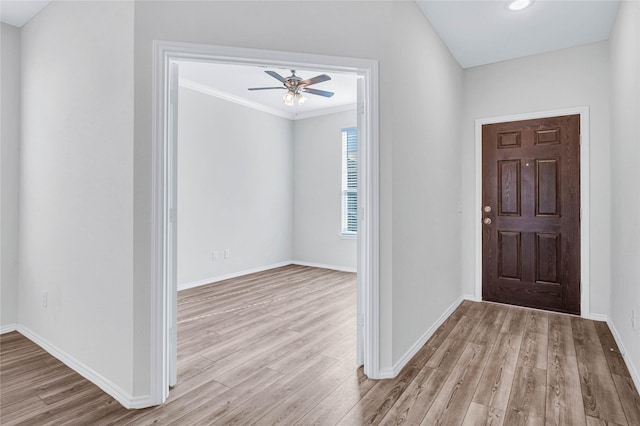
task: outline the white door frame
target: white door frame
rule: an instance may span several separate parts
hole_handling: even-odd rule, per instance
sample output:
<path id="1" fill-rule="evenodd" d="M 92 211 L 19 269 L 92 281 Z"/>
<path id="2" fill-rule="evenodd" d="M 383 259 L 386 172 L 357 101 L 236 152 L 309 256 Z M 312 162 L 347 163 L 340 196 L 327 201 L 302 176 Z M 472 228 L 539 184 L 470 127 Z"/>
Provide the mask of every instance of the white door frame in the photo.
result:
<path id="1" fill-rule="evenodd" d="M 169 221 L 176 214 L 170 210 L 171 191 L 175 188 L 168 171 L 175 152 L 169 136 L 169 66 L 172 61 L 187 60 L 255 65 L 264 65 L 286 68 L 315 68 L 327 71 L 356 73 L 364 79 L 363 106 L 358 112 L 366 125 L 366 137 L 359 149 L 359 210 L 360 216 L 358 238 L 358 287 L 359 297 L 362 301 L 362 312 L 358 321 L 363 331 L 363 359 L 365 375 L 374 379 L 379 377 L 379 216 L 378 60 L 350 58 L 257 49 L 238 48 L 178 42 L 153 41 L 152 112 L 152 204 L 151 221 L 152 231 L 151 292 L 151 355 L 150 364 L 152 404 L 162 404 L 168 396 L 170 377 L 170 315 L 168 315 L 173 297 L 169 261 L 172 245 Z"/>
<path id="2" fill-rule="evenodd" d="M 543 118 L 567 115 L 580 115 L 580 199 L 581 212 L 580 233 L 581 240 L 580 259 L 581 282 L 580 286 L 581 296 L 581 317 L 591 318 L 590 305 L 590 282 L 589 265 L 590 241 L 589 230 L 590 226 L 589 205 L 589 178 L 590 174 L 589 151 L 589 106 L 511 115 L 504 116 L 476 119 L 475 124 L 475 176 L 476 176 L 474 224 L 475 234 L 475 300 L 482 300 L 482 125 L 489 124 Z"/>

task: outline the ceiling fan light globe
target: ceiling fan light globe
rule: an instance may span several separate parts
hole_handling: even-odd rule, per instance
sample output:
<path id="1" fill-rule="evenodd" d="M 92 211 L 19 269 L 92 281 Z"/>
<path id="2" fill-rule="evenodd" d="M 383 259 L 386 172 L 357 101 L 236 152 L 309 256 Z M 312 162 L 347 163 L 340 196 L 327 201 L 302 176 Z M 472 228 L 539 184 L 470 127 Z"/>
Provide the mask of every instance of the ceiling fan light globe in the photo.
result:
<path id="1" fill-rule="evenodd" d="M 283 102 L 288 106 L 293 106 L 294 104 L 294 95 L 289 90 L 283 97 Z"/>
<path id="2" fill-rule="evenodd" d="M 298 101 L 298 105 L 302 105 L 306 102 L 308 98 L 300 93 L 296 95 L 297 101 Z"/>

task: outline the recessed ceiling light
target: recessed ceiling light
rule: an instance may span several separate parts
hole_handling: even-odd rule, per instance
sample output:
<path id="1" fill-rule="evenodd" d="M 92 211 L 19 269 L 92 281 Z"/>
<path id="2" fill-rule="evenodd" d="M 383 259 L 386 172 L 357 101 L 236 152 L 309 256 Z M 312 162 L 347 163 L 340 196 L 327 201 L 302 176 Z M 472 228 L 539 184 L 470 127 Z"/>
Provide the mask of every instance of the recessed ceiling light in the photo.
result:
<path id="1" fill-rule="evenodd" d="M 528 7 L 533 4 L 534 0 L 511 0 L 513 1 L 509 1 L 506 5 L 506 8 L 512 11 L 517 11 L 522 10 Z"/>

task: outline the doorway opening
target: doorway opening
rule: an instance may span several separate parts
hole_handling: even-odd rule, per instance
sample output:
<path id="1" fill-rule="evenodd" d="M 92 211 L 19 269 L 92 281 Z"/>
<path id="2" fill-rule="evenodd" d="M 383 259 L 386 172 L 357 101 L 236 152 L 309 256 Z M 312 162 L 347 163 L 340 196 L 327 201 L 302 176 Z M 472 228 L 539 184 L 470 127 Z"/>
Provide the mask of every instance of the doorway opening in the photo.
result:
<path id="1" fill-rule="evenodd" d="M 566 109 L 480 119 L 476 120 L 476 144 L 475 148 L 476 156 L 476 179 L 475 248 L 476 261 L 475 276 L 475 298 L 483 301 L 483 277 L 487 272 L 487 268 L 483 263 L 483 233 L 486 227 L 492 224 L 492 218 L 487 216 L 486 207 L 483 203 L 483 156 L 482 145 L 483 126 L 501 123 L 509 123 L 527 120 L 544 119 L 552 117 L 579 115 L 579 161 L 580 165 L 579 178 L 579 209 L 577 216 L 580 222 L 578 235 L 580 242 L 577 249 L 580 261 L 579 270 L 580 275 L 579 290 L 579 311 L 582 317 L 590 317 L 589 254 L 589 127 L 589 111 L 588 107 Z M 549 233 L 543 237 L 550 237 L 541 243 L 548 243 L 556 241 Z M 513 237 L 511 242 L 517 242 L 517 234 L 512 232 L 506 237 Z M 495 206 L 489 206 L 490 213 L 494 213 Z M 489 225 L 486 224 L 486 219 L 490 220 Z M 505 167 L 510 166 L 506 162 Z"/>
<path id="2" fill-rule="evenodd" d="M 364 366 L 364 372 L 371 378 L 378 377 L 378 244 L 378 124 L 377 61 L 283 52 L 167 42 L 154 42 L 154 69 L 153 184 L 152 246 L 154 250 L 152 265 L 152 336 L 151 383 L 153 403 L 160 404 L 167 398 L 170 386 L 176 382 L 176 325 L 177 291 L 176 271 L 177 141 L 177 113 L 178 61 L 202 61 L 216 63 L 268 66 L 277 68 L 320 69 L 330 72 L 355 73 L 358 77 L 357 123 L 359 143 L 358 186 L 357 285 L 358 363 Z"/>

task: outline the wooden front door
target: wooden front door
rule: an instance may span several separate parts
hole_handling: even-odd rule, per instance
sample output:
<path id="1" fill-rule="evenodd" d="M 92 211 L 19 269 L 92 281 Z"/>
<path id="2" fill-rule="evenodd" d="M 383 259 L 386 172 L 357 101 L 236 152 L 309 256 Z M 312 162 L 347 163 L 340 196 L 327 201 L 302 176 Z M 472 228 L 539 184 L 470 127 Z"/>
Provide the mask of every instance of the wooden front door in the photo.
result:
<path id="1" fill-rule="evenodd" d="M 482 126 L 483 162 L 483 203 L 482 207 L 483 233 L 483 300 L 571 313 L 580 315 L 580 115 L 565 116 L 486 125 Z"/>

